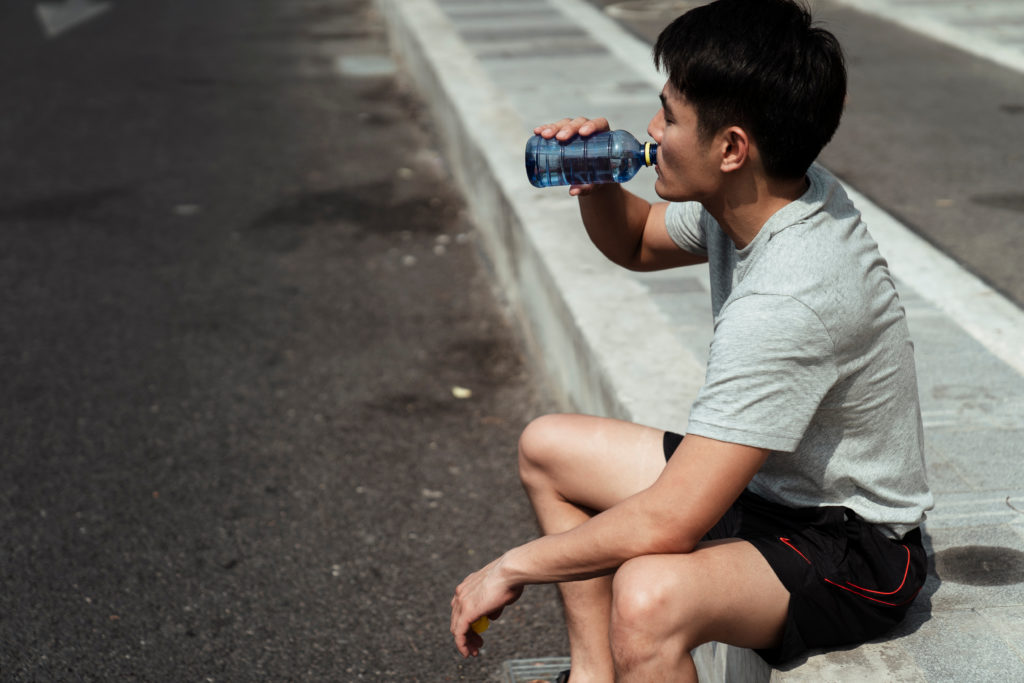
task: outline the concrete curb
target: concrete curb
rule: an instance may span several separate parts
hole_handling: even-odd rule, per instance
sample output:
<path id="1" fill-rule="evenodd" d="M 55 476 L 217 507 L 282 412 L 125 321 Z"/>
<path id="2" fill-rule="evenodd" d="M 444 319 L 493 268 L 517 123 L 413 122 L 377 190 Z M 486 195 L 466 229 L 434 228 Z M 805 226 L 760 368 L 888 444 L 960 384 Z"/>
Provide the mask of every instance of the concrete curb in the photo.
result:
<path id="1" fill-rule="evenodd" d="M 380 1 L 391 28 L 394 50 L 419 92 L 426 95 L 440 130 L 440 139 L 459 187 L 466 196 L 499 285 L 526 330 L 533 351 L 542 362 L 567 408 L 589 413 L 608 415 L 656 426 L 679 428 L 680 406 L 689 406 L 704 379 L 703 365 L 676 342 L 665 315 L 650 302 L 645 289 L 595 251 L 587 238 L 575 204 L 556 191 L 538 191 L 526 183 L 522 153 L 513 156 L 508 150 L 522 150 L 531 132 L 462 45 L 451 24 L 430 0 Z M 678 378 L 669 391 L 650 392 L 650 388 L 669 366 Z"/>

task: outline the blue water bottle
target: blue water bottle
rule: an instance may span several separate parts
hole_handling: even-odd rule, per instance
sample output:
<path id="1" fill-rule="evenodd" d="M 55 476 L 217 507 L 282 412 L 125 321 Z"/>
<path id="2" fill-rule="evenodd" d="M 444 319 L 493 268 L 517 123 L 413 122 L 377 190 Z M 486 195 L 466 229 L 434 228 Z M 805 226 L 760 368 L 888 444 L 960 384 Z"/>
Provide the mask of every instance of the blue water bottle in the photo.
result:
<path id="1" fill-rule="evenodd" d="M 548 187 L 562 185 L 579 185 L 599 183 L 622 183 L 632 178 L 641 167 L 656 164 L 657 144 L 652 142 L 640 143 L 633 135 L 623 130 L 599 132 L 586 137 L 577 135 L 567 141 L 560 141 L 555 138 L 546 139 L 536 134 L 527 141 L 525 157 L 526 171 L 531 184 L 537 187 Z"/>

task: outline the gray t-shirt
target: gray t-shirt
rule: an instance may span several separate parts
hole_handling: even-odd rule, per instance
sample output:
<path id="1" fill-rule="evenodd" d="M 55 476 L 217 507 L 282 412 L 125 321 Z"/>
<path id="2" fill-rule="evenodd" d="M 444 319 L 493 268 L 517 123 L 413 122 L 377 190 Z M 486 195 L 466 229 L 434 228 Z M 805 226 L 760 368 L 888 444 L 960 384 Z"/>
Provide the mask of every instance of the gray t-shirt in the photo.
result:
<path id="1" fill-rule="evenodd" d="M 769 500 L 793 507 L 843 505 L 898 537 L 919 525 L 933 502 L 925 477 L 922 428 L 913 351 L 904 313 L 886 262 L 839 182 L 817 164 L 808 171 L 809 190 L 772 216 L 749 245 L 739 251 L 711 216 L 697 203 L 671 204 L 665 217 L 670 236 L 682 249 L 709 256 L 714 332 L 704 385 L 692 407 L 687 432 L 719 440 L 769 449 L 773 452 L 749 485 L 751 491 Z"/>

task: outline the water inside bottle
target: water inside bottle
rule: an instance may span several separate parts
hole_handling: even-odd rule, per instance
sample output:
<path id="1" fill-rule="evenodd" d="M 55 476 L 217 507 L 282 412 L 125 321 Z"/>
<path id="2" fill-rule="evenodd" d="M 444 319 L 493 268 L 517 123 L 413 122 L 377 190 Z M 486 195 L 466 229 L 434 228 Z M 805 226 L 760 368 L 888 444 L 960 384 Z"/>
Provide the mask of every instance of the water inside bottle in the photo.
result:
<path id="1" fill-rule="evenodd" d="M 575 137 L 565 142 L 550 139 L 546 140 L 537 135 L 529 141 L 526 157 L 526 169 L 528 177 L 535 187 L 605 183 L 622 183 L 632 178 L 645 164 L 644 150 L 625 149 L 609 134 L 599 135 L 588 138 Z"/>

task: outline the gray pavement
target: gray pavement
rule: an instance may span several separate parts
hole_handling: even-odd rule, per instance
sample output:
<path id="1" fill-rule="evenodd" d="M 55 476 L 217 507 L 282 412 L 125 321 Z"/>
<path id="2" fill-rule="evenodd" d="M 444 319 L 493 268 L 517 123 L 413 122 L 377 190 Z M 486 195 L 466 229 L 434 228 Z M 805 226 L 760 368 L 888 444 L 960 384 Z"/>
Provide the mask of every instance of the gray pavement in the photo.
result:
<path id="1" fill-rule="evenodd" d="M 492 268 L 564 402 L 581 411 L 612 415 L 666 428 L 685 429 L 687 407 L 701 384 L 710 328 L 706 274 L 700 271 L 637 275 L 620 271 L 599 256 L 584 236 L 574 204 L 561 190 L 534 191 L 523 177 L 522 148 L 533 124 L 577 113 L 600 113 L 619 127 L 642 133 L 655 107 L 661 80 L 649 64 L 649 47 L 590 4 L 577 0 L 526 0 L 515 3 L 475 0 L 379 0 L 389 20 L 393 46 L 410 81 L 428 98 L 454 172 L 470 205 Z M 849 187 L 898 279 L 917 349 L 929 473 L 938 502 L 926 525 L 933 572 L 910 618 L 893 637 L 843 652 L 814 655 L 784 670 L 770 670 L 748 651 L 708 645 L 699 654 L 705 680 L 852 681 L 979 681 L 1024 679 L 1024 469 L 1017 464 L 1024 427 L 1024 316 L 1014 302 L 959 265 L 966 258 L 950 258 L 866 196 L 854 181 Z M 651 179 L 642 173 L 629 187 L 649 197 Z M 858 14 L 859 30 L 883 30 L 885 24 Z M 985 230 L 985 222 L 968 224 L 968 235 Z"/>

